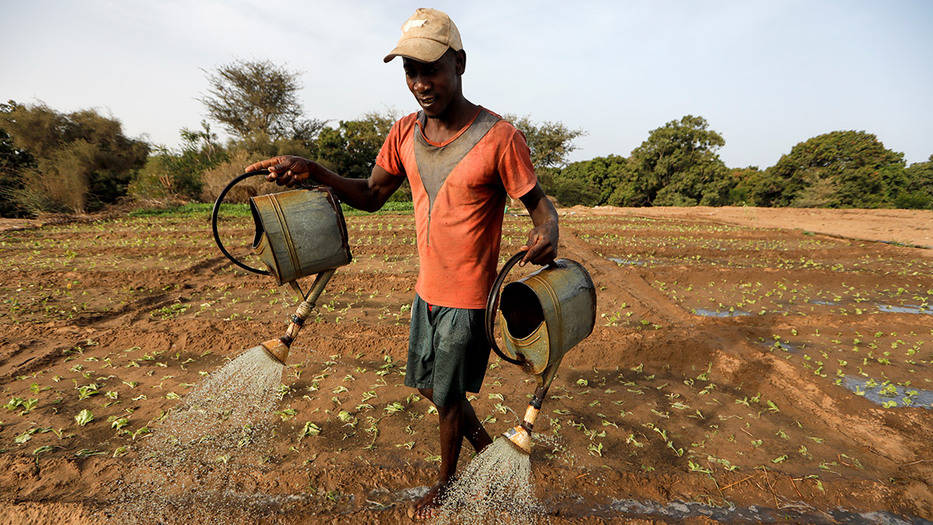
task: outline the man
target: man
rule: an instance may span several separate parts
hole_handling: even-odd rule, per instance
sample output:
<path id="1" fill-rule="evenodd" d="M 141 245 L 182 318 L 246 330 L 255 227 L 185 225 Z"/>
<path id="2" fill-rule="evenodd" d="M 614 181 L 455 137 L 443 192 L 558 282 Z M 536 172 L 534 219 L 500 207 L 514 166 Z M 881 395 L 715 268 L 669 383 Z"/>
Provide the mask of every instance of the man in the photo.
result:
<path id="1" fill-rule="evenodd" d="M 408 511 L 413 519 L 430 519 L 454 474 L 464 436 L 478 453 L 492 441 L 466 398 L 466 392 L 479 392 L 488 362 L 489 348 L 484 336 L 483 319 L 486 298 L 496 274 L 505 197 L 519 198 L 529 211 L 534 226 L 529 233 L 522 263 L 544 264 L 554 259 L 558 243 L 558 219 L 556 211 L 537 183 L 524 135 L 497 115 L 465 99 L 461 82 L 467 61 L 458 30 L 446 13 L 431 9 L 419 9 L 402 25 L 403 35 L 385 61 L 402 56 L 407 86 L 423 110 L 396 121 L 378 156 L 368 180 L 344 178 L 309 160 L 292 156 L 275 157 L 249 166 L 246 170 L 269 169 L 268 179 L 282 185 L 294 185 L 310 179 L 331 187 L 344 202 L 365 211 L 378 211 L 407 176 L 412 188 L 420 265 L 412 311 L 407 370 L 405 384 L 418 389 L 438 409 L 441 459 L 438 483 Z"/>

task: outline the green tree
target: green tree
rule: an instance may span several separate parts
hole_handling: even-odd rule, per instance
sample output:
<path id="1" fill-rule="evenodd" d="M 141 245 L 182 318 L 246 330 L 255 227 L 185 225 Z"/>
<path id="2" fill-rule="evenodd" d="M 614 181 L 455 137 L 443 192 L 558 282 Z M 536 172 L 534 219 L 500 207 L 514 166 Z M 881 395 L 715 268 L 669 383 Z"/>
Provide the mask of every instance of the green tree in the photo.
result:
<path id="1" fill-rule="evenodd" d="M 256 61 L 238 60 L 218 67 L 214 72 L 206 72 L 209 88 L 206 94 L 198 99 L 206 108 L 210 118 L 220 124 L 227 132 L 252 150 L 266 148 L 271 144 L 280 140 L 312 141 L 324 125 L 323 121 L 305 118 L 297 96 L 300 89 L 300 74 L 266 60 Z"/>
<path id="2" fill-rule="evenodd" d="M 503 118 L 510 122 L 524 134 L 530 150 L 532 163 L 535 169 L 546 168 L 560 168 L 566 165 L 570 153 L 576 149 L 574 141 L 586 133 L 581 129 L 571 129 L 561 122 L 553 121 L 546 121 L 539 123 L 534 123 L 528 116 L 518 117 L 514 115 L 506 114 Z"/>
<path id="3" fill-rule="evenodd" d="M 13 199 L 31 213 L 46 211 L 61 211 L 82 212 L 99 208 L 104 204 L 113 202 L 126 193 L 127 184 L 148 155 L 149 145 L 143 141 L 126 137 L 118 120 L 100 115 L 95 110 L 82 110 L 66 114 L 60 113 L 41 104 L 26 106 L 11 102 L 0 105 L 0 126 L 12 139 L 15 148 L 29 153 L 35 160 L 35 167 L 22 173 L 22 186 L 14 192 Z"/>
<path id="4" fill-rule="evenodd" d="M 727 169 L 716 152 L 726 143 L 719 133 L 710 129 L 707 121 L 703 117 L 688 115 L 679 120 L 674 120 L 650 132 L 649 137 L 631 153 L 625 170 L 608 200 L 608 204 L 624 206 L 674 205 L 722 205 L 728 202 L 731 183 Z"/>
<path id="5" fill-rule="evenodd" d="M 590 206 L 606 204 L 613 190 L 625 173 L 627 168 L 627 159 L 620 156 L 610 155 L 606 157 L 597 157 L 589 160 L 570 163 L 549 180 L 545 188 L 548 193 L 556 197 L 561 204 L 568 205 L 580 204 Z"/>
<path id="6" fill-rule="evenodd" d="M 376 158 L 395 120 L 395 115 L 388 113 L 369 112 L 359 120 L 340 121 L 336 128 L 325 127 L 319 134 L 315 147 L 316 160 L 343 176 L 355 178 L 367 178 L 370 174 Z"/>
<path id="7" fill-rule="evenodd" d="M 835 131 L 811 138 L 796 145 L 762 176 L 757 180 L 752 196 L 756 204 L 770 206 L 827 207 L 860 207 L 873 208 L 891 206 L 904 181 L 904 165 L 903 154 L 889 150 L 872 134 L 862 131 Z"/>
<path id="8" fill-rule="evenodd" d="M 752 190 L 755 182 L 762 172 L 757 166 L 749 166 L 745 168 L 734 168 L 730 170 L 731 188 L 728 199 L 729 204 L 738 205 L 746 205 L 753 204 L 751 196 Z"/>

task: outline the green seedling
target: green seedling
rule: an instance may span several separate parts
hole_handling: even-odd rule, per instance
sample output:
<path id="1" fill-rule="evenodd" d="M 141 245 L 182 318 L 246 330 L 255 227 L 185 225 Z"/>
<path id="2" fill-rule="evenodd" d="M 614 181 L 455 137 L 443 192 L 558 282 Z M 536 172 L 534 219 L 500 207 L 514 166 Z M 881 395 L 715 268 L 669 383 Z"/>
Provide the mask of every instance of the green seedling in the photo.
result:
<path id="1" fill-rule="evenodd" d="M 82 409 L 74 418 L 79 426 L 84 426 L 88 423 L 94 419 L 94 417 L 91 411 L 86 409 Z"/>
<path id="2" fill-rule="evenodd" d="M 385 407 L 385 411 L 392 414 L 404 411 L 406 407 L 399 402 L 393 402 Z"/>
<path id="3" fill-rule="evenodd" d="M 17 444 L 23 444 L 29 441 L 32 437 L 32 435 L 36 433 L 39 429 L 37 428 L 32 428 L 19 435 L 14 438 L 14 442 Z"/>
<path id="4" fill-rule="evenodd" d="M 105 455 L 106 452 L 87 449 L 81 449 L 75 453 L 75 456 L 82 459 L 93 456 L 98 455 Z"/>
<path id="5" fill-rule="evenodd" d="M 287 421 L 291 419 L 297 415 L 297 411 L 291 408 L 287 408 L 276 412 L 277 416 L 278 414 L 283 421 Z"/>
<path id="6" fill-rule="evenodd" d="M 369 391 L 363 393 L 361 401 L 365 402 L 371 399 L 376 399 L 374 398 L 378 397 L 375 391 Z"/>
<path id="7" fill-rule="evenodd" d="M 92 383 L 87 385 L 77 388 L 78 392 L 78 400 L 83 400 L 88 398 L 99 393 L 99 388 L 96 383 Z"/>
<path id="8" fill-rule="evenodd" d="M 693 462 L 692 460 L 688 460 L 688 466 L 691 472 L 696 472 L 703 473 L 709 475 L 713 474 L 711 468 L 705 468 L 698 464 Z"/>
<path id="9" fill-rule="evenodd" d="M 315 424 L 309 421 L 305 423 L 303 427 L 299 432 L 299 441 L 304 437 L 308 436 L 317 435 L 321 434 L 321 428 Z"/>
<path id="10" fill-rule="evenodd" d="M 33 455 L 37 457 L 45 453 L 50 452 L 61 447 L 46 445 L 45 446 L 41 446 L 37 448 L 33 451 Z"/>
<path id="11" fill-rule="evenodd" d="M 337 416 L 340 421 L 344 423 L 348 426 L 355 427 L 357 422 L 357 418 L 344 409 L 338 412 Z"/>
<path id="12" fill-rule="evenodd" d="M 588 446 L 588 451 L 590 455 L 602 457 L 603 445 L 602 441 L 597 443 L 590 443 Z"/>
<path id="13" fill-rule="evenodd" d="M 8 403 L 5 406 L 6 409 L 12 411 L 22 406 L 26 401 L 22 398 L 16 397 L 12 397 Z"/>
<path id="14" fill-rule="evenodd" d="M 32 399 L 27 400 L 22 403 L 23 410 L 20 413 L 20 415 L 25 415 L 29 413 L 34 409 L 38 402 L 38 399 L 34 398 L 30 398 Z"/>

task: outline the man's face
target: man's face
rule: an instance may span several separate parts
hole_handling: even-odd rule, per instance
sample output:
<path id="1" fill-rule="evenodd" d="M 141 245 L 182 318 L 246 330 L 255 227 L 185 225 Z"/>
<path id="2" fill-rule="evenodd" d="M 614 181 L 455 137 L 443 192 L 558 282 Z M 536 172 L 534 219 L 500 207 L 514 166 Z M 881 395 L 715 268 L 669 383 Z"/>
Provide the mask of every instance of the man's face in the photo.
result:
<path id="1" fill-rule="evenodd" d="M 408 58 L 403 58 L 403 64 L 407 86 L 414 96 L 428 117 L 435 118 L 443 114 L 449 105 L 460 92 L 460 77 L 463 72 L 465 62 L 458 52 L 449 51 L 437 61 L 430 63 L 424 63 Z"/>

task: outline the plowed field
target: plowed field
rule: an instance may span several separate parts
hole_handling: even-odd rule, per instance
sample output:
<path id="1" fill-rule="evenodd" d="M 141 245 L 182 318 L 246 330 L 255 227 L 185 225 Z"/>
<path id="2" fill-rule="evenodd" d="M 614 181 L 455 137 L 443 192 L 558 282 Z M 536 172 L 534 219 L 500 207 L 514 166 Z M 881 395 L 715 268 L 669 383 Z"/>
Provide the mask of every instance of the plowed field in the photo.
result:
<path id="1" fill-rule="evenodd" d="M 627 210 L 561 209 L 561 255 L 584 263 L 599 290 L 595 333 L 567 355 L 535 428 L 549 443 L 536 443 L 531 460 L 536 489 L 553 522 L 642 521 L 908 522 L 933 519 L 933 263 L 930 250 L 875 241 L 929 246 L 933 213 L 907 212 L 885 219 L 882 214 L 826 211 L 822 227 L 795 226 L 795 209 L 776 216 L 737 211 Z M 270 429 L 242 458 L 219 457 L 149 493 L 127 498 L 128 478 L 140 476 L 139 456 L 169 410 L 207 374 L 261 341 L 280 336 L 297 302 L 290 289 L 236 269 L 214 248 L 204 214 L 85 221 L 0 232 L 0 384 L 6 408 L 0 412 L 0 523 L 125 523 L 128 514 L 141 521 L 232 522 L 402 522 L 408 503 L 432 483 L 439 460 L 435 418 L 428 402 L 403 385 L 410 306 L 418 265 L 411 214 L 347 216 L 354 263 L 337 271 L 293 348 Z M 472 401 L 491 434 L 516 425 L 535 384 L 521 370 L 493 357 L 481 392 Z M 502 262 L 521 245 L 530 222 L 527 216 L 505 215 Z M 238 217 L 223 222 L 230 246 L 245 246 L 252 236 L 251 218 Z"/>

